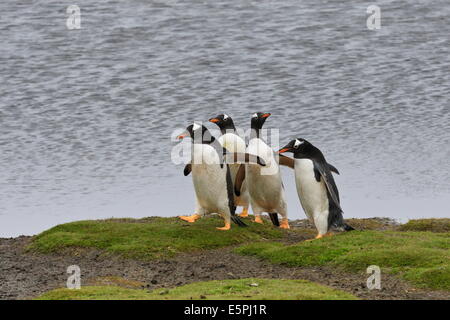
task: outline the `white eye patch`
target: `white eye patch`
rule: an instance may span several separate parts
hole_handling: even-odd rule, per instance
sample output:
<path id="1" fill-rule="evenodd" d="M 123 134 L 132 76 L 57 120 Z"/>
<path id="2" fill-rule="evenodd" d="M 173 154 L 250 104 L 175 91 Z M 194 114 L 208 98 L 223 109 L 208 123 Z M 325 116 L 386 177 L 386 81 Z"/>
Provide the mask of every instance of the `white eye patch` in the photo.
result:
<path id="1" fill-rule="evenodd" d="M 298 148 L 302 143 L 303 145 L 303 141 L 301 141 L 297 139 L 296 138 L 294 145 L 295 148 Z"/>
<path id="2" fill-rule="evenodd" d="M 258 116 L 257 113 L 255 113 L 251 116 L 254 118 L 256 118 Z"/>
<path id="3" fill-rule="evenodd" d="M 201 126 L 196 123 L 193 124 L 193 129 L 194 131 L 200 128 Z"/>
<path id="4" fill-rule="evenodd" d="M 229 118 L 229 116 L 225 114 L 224 113 L 223 119 L 225 120 Z"/>

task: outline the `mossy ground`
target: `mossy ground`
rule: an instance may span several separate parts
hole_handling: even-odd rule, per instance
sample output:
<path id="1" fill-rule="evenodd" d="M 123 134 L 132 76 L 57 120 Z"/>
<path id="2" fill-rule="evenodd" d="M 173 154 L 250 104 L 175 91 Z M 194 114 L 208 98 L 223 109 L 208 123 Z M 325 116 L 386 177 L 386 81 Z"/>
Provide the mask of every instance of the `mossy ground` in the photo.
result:
<path id="1" fill-rule="evenodd" d="M 246 219 L 248 228 L 241 228 L 233 225 L 231 231 L 218 231 L 215 227 L 222 226 L 223 222 L 219 217 L 204 218 L 191 225 L 176 218 L 154 218 L 141 219 L 114 219 L 74 222 L 57 226 L 34 237 L 28 249 L 40 253 L 48 253 L 75 252 L 86 249 L 99 249 L 102 253 L 141 260 L 164 259 L 173 257 L 177 254 L 237 245 L 242 245 L 234 249 L 239 254 L 256 256 L 274 263 L 300 267 L 323 266 L 336 267 L 348 272 L 364 272 L 369 265 L 379 265 L 382 271 L 397 275 L 419 287 L 434 289 L 450 290 L 450 232 L 435 232 L 448 230 L 448 219 L 437 219 L 413 220 L 402 226 L 385 224 L 368 219 L 349 220 L 365 231 L 353 231 L 309 242 L 302 241 L 306 236 L 313 237 L 309 228 L 298 228 L 288 231 L 275 228 L 269 223 L 262 225 L 253 223 Z M 117 283 L 109 280 L 97 283 L 104 286 Z M 398 230 L 422 230 L 420 231 L 396 231 Z"/>
<path id="2" fill-rule="evenodd" d="M 420 231 L 443 232 L 450 232 L 450 218 L 443 218 L 441 219 L 421 219 L 411 220 L 404 224 L 399 227 L 399 230 L 404 231 Z"/>
<path id="3" fill-rule="evenodd" d="M 36 299 L 43 300 L 125 300 L 131 299 L 136 300 L 196 300 L 200 299 L 213 300 L 225 300 L 229 299 L 244 300 L 262 299 L 271 300 L 349 300 L 356 299 L 356 297 L 348 293 L 304 280 L 285 280 L 263 279 L 240 279 L 236 280 L 229 280 L 198 282 L 170 289 L 159 289 L 153 291 L 130 289 L 114 286 L 96 286 L 84 287 L 78 290 L 62 289 L 53 290 L 44 294 Z"/>
<path id="4" fill-rule="evenodd" d="M 75 250 L 81 248 L 101 249 L 106 253 L 119 255 L 123 257 L 145 260 L 168 258 L 183 252 L 212 249 L 249 242 L 271 239 L 278 239 L 283 237 L 283 232 L 268 224 L 261 225 L 249 222 L 245 228 L 234 225 L 230 231 L 220 231 L 215 228 L 223 226 L 223 220 L 218 217 L 202 218 L 192 225 L 177 218 L 154 218 L 143 219 L 115 219 L 88 221 L 80 221 L 59 225 L 40 234 L 35 237 L 28 249 L 40 253 L 54 253 L 70 249 Z"/>
<path id="5" fill-rule="evenodd" d="M 273 263 L 277 263 L 292 266 L 321 266 L 326 265 L 339 267 L 346 271 L 355 272 L 361 272 L 371 265 L 378 265 L 382 271 L 396 274 L 420 287 L 435 289 L 450 290 L 450 233 L 416 232 L 372 231 L 354 231 L 313 241 L 289 245 L 273 242 L 265 242 L 246 244 L 234 250 L 238 253 L 255 256 L 266 259 Z"/>

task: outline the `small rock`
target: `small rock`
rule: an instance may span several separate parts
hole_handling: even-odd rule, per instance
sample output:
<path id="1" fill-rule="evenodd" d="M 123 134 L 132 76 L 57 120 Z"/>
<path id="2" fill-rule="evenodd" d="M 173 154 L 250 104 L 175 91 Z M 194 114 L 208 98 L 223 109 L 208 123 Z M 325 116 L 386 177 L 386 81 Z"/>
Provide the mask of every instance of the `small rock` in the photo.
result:
<path id="1" fill-rule="evenodd" d="M 249 285 L 249 286 L 256 287 L 260 286 L 259 285 L 258 283 L 252 283 L 250 284 Z"/>

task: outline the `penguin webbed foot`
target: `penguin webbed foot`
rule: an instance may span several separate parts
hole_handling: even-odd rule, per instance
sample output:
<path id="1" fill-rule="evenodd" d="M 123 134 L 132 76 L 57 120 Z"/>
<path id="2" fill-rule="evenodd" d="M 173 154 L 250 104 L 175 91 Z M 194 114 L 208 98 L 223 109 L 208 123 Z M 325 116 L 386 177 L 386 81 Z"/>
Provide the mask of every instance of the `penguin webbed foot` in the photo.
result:
<path id="1" fill-rule="evenodd" d="M 309 241 L 307 242 L 321 239 L 323 239 L 321 238 L 333 236 L 333 233 L 329 232 L 325 234 L 319 234 L 313 239 L 308 239 L 304 241 Z"/>
<path id="2" fill-rule="evenodd" d="M 194 215 L 186 216 L 179 216 L 180 219 L 187 222 L 192 223 L 193 223 L 201 217 L 199 214 L 192 214 Z"/>
<path id="3" fill-rule="evenodd" d="M 242 212 L 239 214 L 238 215 L 239 217 L 244 218 L 248 217 L 249 216 L 248 212 L 248 208 L 244 208 Z"/>
<path id="4" fill-rule="evenodd" d="M 218 227 L 216 228 L 217 230 L 226 231 L 230 229 L 231 227 L 230 223 L 225 223 L 224 227 Z"/>
<path id="5" fill-rule="evenodd" d="M 254 222 L 257 223 L 263 224 L 263 221 L 260 216 L 255 216 L 255 218 Z"/>
<path id="6" fill-rule="evenodd" d="M 280 228 L 285 229 L 290 229 L 289 223 L 287 218 L 283 218 L 285 219 L 282 219 L 282 221 L 280 225 Z"/>

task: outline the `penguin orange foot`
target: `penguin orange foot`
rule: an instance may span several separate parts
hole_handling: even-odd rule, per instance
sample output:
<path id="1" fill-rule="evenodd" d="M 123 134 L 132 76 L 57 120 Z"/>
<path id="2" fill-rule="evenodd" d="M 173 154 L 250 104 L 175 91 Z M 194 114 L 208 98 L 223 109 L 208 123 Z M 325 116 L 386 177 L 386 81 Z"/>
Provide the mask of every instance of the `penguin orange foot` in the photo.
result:
<path id="1" fill-rule="evenodd" d="M 334 235 L 331 233 L 327 233 L 322 235 L 320 234 L 319 234 L 313 239 L 309 239 L 305 241 L 311 241 L 320 239 L 324 237 L 328 237 Z"/>
<path id="2" fill-rule="evenodd" d="M 244 208 L 242 212 L 242 213 L 239 214 L 239 217 L 246 218 L 244 217 L 248 217 L 249 213 L 248 215 L 248 208 Z"/>
<path id="3" fill-rule="evenodd" d="M 178 217 L 184 221 L 188 222 L 193 223 L 201 217 L 199 214 L 192 214 L 194 215 L 186 216 L 180 216 Z"/>
<path id="4" fill-rule="evenodd" d="M 260 216 L 256 216 L 254 222 L 258 223 L 263 224 L 263 221 Z"/>
<path id="5" fill-rule="evenodd" d="M 225 226 L 223 227 L 217 227 L 218 231 L 219 230 L 225 231 L 230 229 L 231 228 L 230 223 L 225 223 Z"/>
<path id="6" fill-rule="evenodd" d="M 282 219 L 280 226 L 280 228 L 286 229 L 290 229 L 289 222 L 288 224 L 288 219 Z"/>

